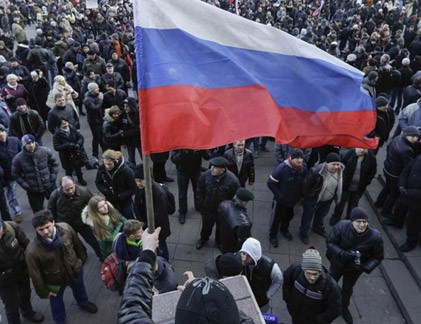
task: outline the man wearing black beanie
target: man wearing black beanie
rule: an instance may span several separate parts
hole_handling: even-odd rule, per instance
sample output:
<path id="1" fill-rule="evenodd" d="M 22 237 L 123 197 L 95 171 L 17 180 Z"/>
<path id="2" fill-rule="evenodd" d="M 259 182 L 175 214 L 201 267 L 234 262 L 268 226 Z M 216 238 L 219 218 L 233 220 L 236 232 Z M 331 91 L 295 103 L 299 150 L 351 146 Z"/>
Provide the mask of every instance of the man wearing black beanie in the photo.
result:
<path id="1" fill-rule="evenodd" d="M 342 291 L 342 316 L 347 324 L 352 324 L 353 320 L 352 316 L 348 308 L 353 291 L 353 287 L 360 276 L 363 272 L 370 273 L 380 264 L 384 257 L 384 250 L 382 237 L 379 231 L 369 226 L 368 215 L 366 211 L 360 207 L 356 207 L 351 211 L 350 220 L 342 220 L 332 228 L 327 238 L 327 250 L 326 255 L 331 264 L 330 268 L 330 272 L 333 278 L 338 282 L 343 276 Z"/>

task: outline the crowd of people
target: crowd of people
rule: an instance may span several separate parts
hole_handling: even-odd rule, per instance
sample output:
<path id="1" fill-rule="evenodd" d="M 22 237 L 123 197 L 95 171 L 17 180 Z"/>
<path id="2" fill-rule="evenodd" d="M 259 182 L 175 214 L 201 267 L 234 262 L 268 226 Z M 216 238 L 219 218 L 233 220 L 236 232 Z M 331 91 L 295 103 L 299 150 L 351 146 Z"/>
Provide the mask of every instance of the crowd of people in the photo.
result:
<path id="1" fill-rule="evenodd" d="M 136 95 L 137 81 L 132 3 L 125 0 L 100 1 L 97 8 L 88 8 L 85 2 L 29 1 L 3 1 L 0 5 L 0 208 L 1 215 L 0 232 L 0 296 L 5 306 L 8 323 L 20 323 L 20 315 L 34 322 L 43 322 L 43 315 L 33 310 L 30 301 L 30 277 L 39 298 L 49 298 L 54 322 L 64 324 L 66 317 L 62 294 L 69 285 L 78 305 L 87 312 L 97 313 L 97 306 L 89 301 L 83 282 L 83 267 L 87 254 L 78 234 L 89 244 L 102 263 L 112 252 L 125 262 L 127 280 L 134 286 L 124 291 L 119 318 L 120 323 L 150 322 L 152 288 L 159 293 L 175 290 L 177 285 L 166 240 L 171 234 L 169 215 L 174 213 L 171 194 L 163 183 L 175 181 L 166 174 L 165 163 L 170 159 L 177 168 L 178 205 L 178 222 L 183 225 L 188 219 L 188 187 L 191 182 L 194 195 L 194 208 L 201 214 L 202 226 L 196 248 L 200 251 L 207 243 L 216 224 L 215 241 L 222 254 L 205 264 L 206 277 L 186 287 L 184 294 L 204 284 L 226 293 L 226 289 L 213 280 L 242 273 L 248 280 L 261 311 L 268 310 L 271 298 L 282 288 L 283 296 L 294 323 L 328 323 L 340 315 L 349 323 L 354 322 L 348 308 L 354 285 L 363 272 L 369 273 L 383 260 L 383 244 L 379 232 L 370 226 L 367 212 L 358 207 L 358 201 L 377 172 L 376 153 L 381 146 L 387 145 L 387 157 L 383 169 L 386 183 L 376 202 L 385 218 L 384 224 L 401 227 L 407 222 L 407 240 L 400 248 L 403 253 L 416 248 L 421 228 L 419 200 L 421 191 L 418 169 L 421 165 L 419 140 L 421 123 L 421 26 L 418 18 L 421 8 L 417 2 L 328 1 L 238 0 L 206 0 L 211 4 L 249 19 L 278 28 L 343 60 L 365 73 L 362 86 L 375 101 L 377 118 L 376 127 L 368 136 L 379 136 L 379 147 L 375 150 L 326 146 L 301 150 L 277 144 L 275 153 L 278 164 L 266 182 L 274 197 L 268 240 L 273 248 L 279 247 L 278 231 L 288 240 L 294 240 L 289 225 L 294 216 L 294 207 L 302 200 L 303 206 L 299 236 L 303 244 L 310 244 L 310 230 L 326 239 L 327 256 L 331 265 L 329 271 L 323 267 L 320 253 L 312 247 L 306 250 L 301 261 L 282 271 L 275 261 L 262 254 L 260 242 L 252 237 L 251 222 L 247 214 L 247 203 L 255 199 L 252 191 L 246 188 L 256 181 L 254 162 L 261 152 L 268 152 L 267 137 L 238 140 L 230 145 L 208 150 L 181 149 L 152 155 L 154 220 L 158 229 L 153 235 L 143 231 L 147 226 L 144 170 L 142 160 L 138 105 Z M 30 242 L 18 224 L 23 220 L 22 208 L 16 197 L 17 184 L 25 191 L 34 216 L 32 222 L 37 236 Z M 80 118 L 86 118 L 92 135 L 91 152 L 87 152 L 80 126 Z M 95 187 L 101 195 L 92 195 L 82 169 L 96 169 Z M 43 136 L 47 130 L 52 134 L 53 148 L 44 147 Z M 239 310 L 231 323 L 251 323 Z M 25 26 L 35 25 L 36 37 L 27 37 Z M 336 205 L 329 221 L 330 231 L 324 225 L 333 201 Z M 187 323 L 186 315 L 176 315 L 176 322 Z M 187 305 L 179 305 L 180 314 L 189 312 Z M 398 124 L 392 139 L 388 140 L 397 118 Z M 60 166 L 65 174 L 56 184 Z M 204 160 L 209 161 L 209 170 L 202 167 Z M 340 221 L 346 205 L 346 219 Z M 343 277 L 341 289 L 336 281 Z"/>

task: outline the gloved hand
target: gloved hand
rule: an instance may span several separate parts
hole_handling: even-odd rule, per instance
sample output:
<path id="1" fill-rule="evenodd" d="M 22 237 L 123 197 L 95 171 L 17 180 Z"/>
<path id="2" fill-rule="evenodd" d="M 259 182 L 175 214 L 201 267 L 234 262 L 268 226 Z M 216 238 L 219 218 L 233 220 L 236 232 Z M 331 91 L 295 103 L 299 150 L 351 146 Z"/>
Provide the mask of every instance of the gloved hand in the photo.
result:
<path id="1" fill-rule="evenodd" d="M 343 250 L 342 252 L 341 250 L 340 256 L 342 259 L 347 260 L 354 260 L 357 255 L 356 251 L 350 250 Z"/>
<path id="2" fill-rule="evenodd" d="M 406 189 L 407 188 L 401 187 L 400 186 L 399 191 L 400 195 L 403 197 L 408 197 L 408 193 Z"/>

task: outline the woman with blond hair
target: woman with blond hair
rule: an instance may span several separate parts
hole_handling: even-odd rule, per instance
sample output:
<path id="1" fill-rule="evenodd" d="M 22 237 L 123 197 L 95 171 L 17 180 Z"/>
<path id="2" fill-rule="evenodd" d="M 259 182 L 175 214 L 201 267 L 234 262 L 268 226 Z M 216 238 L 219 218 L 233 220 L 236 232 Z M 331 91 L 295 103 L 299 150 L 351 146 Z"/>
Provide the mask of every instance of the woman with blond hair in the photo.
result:
<path id="1" fill-rule="evenodd" d="M 121 230 L 126 220 L 113 205 L 104 198 L 100 196 L 94 196 L 89 201 L 87 206 L 82 210 L 82 221 L 91 227 L 99 243 L 101 258 L 100 257 L 101 263 L 110 254 L 112 253 L 112 243 L 114 239 Z"/>
<path id="2" fill-rule="evenodd" d="M 50 98 L 55 98 L 56 94 L 63 94 L 65 98 L 66 102 L 66 104 L 71 104 L 74 109 L 78 115 L 78 113 L 73 99 L 75 99 L 80 95 L 70 86 L 62 75 L 58 75 L 54 78 L 54 82 L 53 87 L 50 92 L 48 102 L 47 100 L 47 105 L 51 108 L 55 107 L 55 102 Z"/>

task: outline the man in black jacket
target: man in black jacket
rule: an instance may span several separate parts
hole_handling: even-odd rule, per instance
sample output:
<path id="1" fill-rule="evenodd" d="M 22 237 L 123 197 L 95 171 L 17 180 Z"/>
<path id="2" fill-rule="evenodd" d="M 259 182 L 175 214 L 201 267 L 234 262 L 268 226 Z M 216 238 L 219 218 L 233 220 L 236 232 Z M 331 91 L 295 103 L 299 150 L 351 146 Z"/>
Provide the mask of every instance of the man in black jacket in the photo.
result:
<path id="1" fill-rule="evenodd" d="M 60 117 L 66 117 L 68 121 L 71 125 L 77 129 L 80 129 L 79 117 L 74 107 L 70 104 L 66 104 L 66 99 L 64 95 L 59 93 L 54 96 L 55 103 L 55 107 L 48 113 L 48 130 L 54 135 L 56 128 L 60 127 L 60 120 L 59 122 Z"/>
<path id="2" fill-rule="evenodd" d="M 102 127 L 104 114 L 103 103 L 103 94 L 100 90 L 98 84 L 94 82 L 90 82 L 87 87 L 88 91 L 85 95 L 84 102 L 85 107 L 87 112 L 87 119 L 92 135 L 92 155 L 98 159 L 99 153 L 99 146 L 104 149 L 102 138 Z"/>
<path id="3" fill-rule="evenodd" d="M 202 227 L 199 240 L 197 242 L 196 249 L 200 250 L 211 235 L 214 224 L 218 227 L 217 216 L 219 204 L 223 201 L 232 199 L 240 186 L 238 180 L 234 174 L 227 169 L 228 161 L 222 157 L 217 157 L 210 160 L 211 168 L 202 174 L 199 180 L 197 195 L 197 207 L 200 211 L 202 216 Z M 216 244 L 219 244 L 218 230 L 217 228 L 215 238 Z"/>
<path id="4" fill-rule="evenodd" d="M 115 208 L 119 210 L 122 215 L 127 219 L 134 219 L 133 210 L 133 202 L 132 197 L 135 193 L 136 185 L 134 178 L 134 172 L 125 161 L 120 151 L 107 150 L 102 154 L 103 164 L 98 169 L 95 182 L 98 189 L 105 197 L 108 201 L 112 203 Z"/>
<path id="5" fill-rule="evenodd" d="M 366 188 L 370 184 L 376 173 L 377 169 L 377 163 L 375 155 L 366 149 L 358 148 L 350 149 L 344 152 L 341 159 L 345 167 L 343 174 L 343 183 L 341 200 L 339 202 L 336 206 L 329 223 L 332 227 L 340 220 L 346 203 L 348 204 L 347 207 L 346 219 L 350 219 L 350 213 L 353 208 L 358 206 L 358 203 Z"/>
<path id="6" fill-rule="evenodd" d="M 341 221 L 332 228 L 327 238 L 327 250 L 326 255 L 331 264 L 330 268 L 330 272 L 333 278 L 337 281 L 343 276 L 342 293 L 342 316 L 348 324 L 352 324 L 353 320 L 348 308 L 355 283 L 363 272 L 370 273 L 380 264 L 384 257 L 383 241 L 380 232 L 373 228 L 369 227 L 367 212 L 360 207 L 356 207 L 351 211 L 350 220 Z"/>
<path id="7" fill-rule="evenodd" d="M 229 163 L 227 167 L 229 171 L 230 171 L 236 175 L 240 183 L 240 187 L 244 187 L 248 179 L 249 185 L 253 185 L 255 180 L 255 176 L 254 159 L 252 152 L 245 148 L 245 141 L 241 140 L 233 143 L 233 148 L 228 149 L 223 156 L 227 159 Z"/>
<path id="8" fill-rule="evenodd" d="M 21 311 L 23 317 L 33 322 L 39 323 L 44 320 L 44 316 L 40 313 L 33 310 L 30 299 L 31 295 L 30 281 L 24 253 L 29 241 L 22 229 L 15 222 L 4 222 L 0 217 L 0 263 L 1 267 L 0 280 L 0 296 L 4 304 L 8 323 L 12 324 L 16 324 L 20 323 L 20 316 L 19 311 Z"/>
<path id="9" fill-rule="evenodd" d="M 45 125 L 41 117 L 37 111 L 29 108 L 25 100 L 21 98 L 16 100 L 17 108 L 16 112 L 13 113 L 10 118 L 10 124 L 9 129 L 11 137 L 12 136 L 18 137 L 20 139 L 26 134 L 32 134 L 35 138 L 38 144 L 42 145 L 42 137 L 45 132 Z"/>
<path id="10" fill-rule="evenodd" d="M 408 206 L 408 214 L 406 220 L 407 239 L 405 243 L 398 248 L 403 252 L 408 252 L 414 249 L 418 242 L 421 230 L 421 203 L 420 205 L 421 197 L 421 155 L 418 155 L 410 164 L 405 167 L 399 179 L 398 188 L 399 186 L 400 197 L 404 204 Z"/>
<path id="11" fill-rule="evenodd" d="M 178 198 L 179 204 L 179 220 L 180 224 L 184 224 L 188 209 L 187 202 L 187 194 L 189 182 L 191 182 L 194 195 L 194 199 L 195 205 L 197 198 L 197 187 L 201 172 L 202 158 L 209 161 L 209 152 L 206 150 L 198 150 L 184 149 L 182 150 L 175 150 L 171 152 L 171 161 L 176 165 L 177 173 Z"/>
<path id="12" fill-rule="evenodd" d="M 161 228 L 159 239 L 159 245 L 158 254 L 169 261 L 169 254 L 166 239 L 171 233 L 169 218 L 169 209 L 166 190 L 162 185 L 154 181 L 152 183 L 152 191 L 155 226 Z M 145 181 L 143 164 L 141 164 L 136 166 L 134 176 L 136 184 L 134 207 L 135 205 L 134 211 L 137 219 L 147 225 L 146 199 L 145 198 Z"/>
<path id="13" fill-rule="evenodd" d="M 318 251 L 313 248 L 304 251 L 302 262 L 296 262 L 289 266 L 284 272 L 283 293 L 283 298 L 294 323 L 320 323 L 318 324 L 330 323 L 341 314 L 341 293 L 339 285 L 322 265 L 322 259 Z"/>

